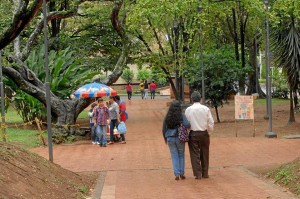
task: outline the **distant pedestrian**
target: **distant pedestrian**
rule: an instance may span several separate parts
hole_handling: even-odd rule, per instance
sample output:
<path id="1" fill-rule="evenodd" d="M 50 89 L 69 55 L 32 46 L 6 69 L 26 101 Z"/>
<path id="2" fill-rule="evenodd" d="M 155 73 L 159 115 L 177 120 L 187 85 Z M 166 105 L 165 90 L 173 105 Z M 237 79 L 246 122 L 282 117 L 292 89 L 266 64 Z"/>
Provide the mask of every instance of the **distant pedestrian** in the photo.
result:
<path id="1" fill-rule="evenodd" d="M 90 129 L 92 144 L 99 144 L 99 139 L 96 133 L 95 132 L 95 121 L 93 116 L 94 112 L 94 110 L 97 105 L 98 104 L 94 103 L 91 106 L 90 110 L 89 110 L 88 114 L 90 125 Z"/>
<path id="2" fill-rule="evenodd" d="M 169 147 L 169 148 L 171 155 L 173 170 L 174 170 L 175 180 L 184 179 L 185 179 L 185 143 L 180 142 L 178 136 L 178 130 L 177 130 L 181 123 L 187 128 L 191 127 L 182 111 L 181 104 L 179 100 L 174 100 L 171 104 L 163 122 L 163 128 L 162 130 L 165 142 L 166 142 Z"/>
<path id="3" fill-rule="evenodd" d="M 120 96 L 116 95 L 118 96 L 115 96 L 115 100 L 119 106 L 119 112 L 120 118 L 120 122 L 124 122 L 125 124 L 126 120 L 126 104 L 122 99 L 121 101 Z M 126 144 L 125 136 L 124 134 L 120 134 L 121 140 L 121 144 Z"/>
<path id="4" fill-rule="evenodd" d="M 144 83 L 142 80 L 139 85 L 139 87 L 141 94 L 142 99 L 144 99 L 145 94 L 144 89 Z"/>
<path id="5" fill-rule="evenodd" d="M 156 86 L 155 82 L 153 80 L 152 83 L 151 82 L 150 87 L 151 99 L 154 99 L 155 98 Z"/>
<path id="6" fill-rule="evenodd" d="M 147 99 L 148 98 L 148 94 L 149 86 L 147 80 L 145 80 L 144 85 L 144 99 Z"/>
<path id="7" fill-rule="evenodd" d="M 214 121 L 210 109 L 204 105 L 200 104 L 201 96 L 199 92 L 196 91 L 192 93 L 191 98 L 194 104 L 186 109 L 185 114 L 187 118 L 191 125 L 189 137 L 189 146 L 190 156 L 193 172 L 195 179 L 207 178 L 209 177 L 208 173 L 209 165 L 209 153 L 210 137 L 209 133 L 213 131 Z"/>
<path id="8" fill-rule="evenodd" d="M 107 126 L 107 120 L 109 120 L 109 116 L 110 117 L 108 108 L 105 106 L 104 101 L 102 98 L 99 98 L 98 101 L 98 105 L 95 110 L 94 115 L 94 116 L 96 123 L 96 132 L 99 138 L 99 143 L 100 147 L 106 147 L 107 142 L 106 138 Z"/>
<path id="9" fill-rule="evenodd" d="M 127 92 L 128 100 L 131 100 L 132 94 L 132 85 L 129 83 L 128 83 L 125 88 Z"/>
<path id="10" fill-rule="evenodd" d="M 110 96 L 109 102 L 110 106 L 109 105 L 110 119 L 110 140 L 108 144 L 114 144 L 114 128 L 117 128 L 117 126 L 119 122 L 119 105 L 115 102 L 114 97 L 115 96 Z"/>

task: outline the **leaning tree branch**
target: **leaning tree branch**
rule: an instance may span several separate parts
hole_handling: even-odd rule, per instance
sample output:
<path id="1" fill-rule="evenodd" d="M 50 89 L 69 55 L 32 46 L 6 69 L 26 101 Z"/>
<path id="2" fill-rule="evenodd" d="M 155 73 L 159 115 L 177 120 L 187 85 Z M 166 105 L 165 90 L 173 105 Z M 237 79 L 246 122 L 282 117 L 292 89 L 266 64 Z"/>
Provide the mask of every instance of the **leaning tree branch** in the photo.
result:
<path id="1" fill-rule="evenodd" d="M 21 6 L 21 8 L 17 11 L 13 17 L 13 19 L 12 23 L 7 29 L 1 37 L 0 35 L 0 50 L 4 48 L 12 42 L 15 38 L 19 36 L 19 35 L 28 25 L 36 15 L 39 11 L 43 3 L 43 0 L 36 0 L 31 4 L 29 4 L 29 0 L 26 0 Z M 89 1 L 96 1 L 94 0 L 76 0 L 74 3 L 74 8 L 73 11 L 68 12 L 70 13 L 74 12 L 74 10 L 78 10 L 79 5 L 82 3 Z M 28 7 L 28 5 L 31 5 L 31 6 L 32 7 Z"/>
<path id="2" fill-rule="evenodd" d="M 36 15 L 40 8 L 43 2 L 43 0 L 35 0 L 30 8 L 28 8 L 28 4 L 24 3 L 21 9 L 17 12 L 16 13 L 13 18 L 13 22 L 12 23 L 4 33 L 2 37 L 0 37 L 0 50 L 4 48 L 14 40 Z"/>
<path id="3" fill-rule="evenodd" d="M 3 74 L 14 81 L 15 84 L 23 91 L 37 99 L 46 106 L 46 96 L 45 87 L 39 79 L 32 73 L 32 74 L 34 78 L 33 80 L 29 80 L 27 77 L 27 71 L 23 69 L 25 68 L 23 67 L 3 67 Z M 51 93 L 51 101 L 55 101 L 59 100 L 56 96 Z M 54 113 L 58 114 L 55 110 L 51 109 Z"/>
<path id="4" fill-rule="evenodd" d="M 114 29 L 121 38 L 123 44 L 122 48 L 122 52 L 118 60 L 112 73 L 102 82 L 108 85 L 110 85 L 117 81 L 120 76 L 122 75 L 124 66 L 125 66 L 127 61 L 129 50 L 129 48 L 130 42 L 122 25 L 119 20 L 118 21 L 120 11 L 123 3 L 123 0 L 118 0 L 117 2 L 116 0 L 111 16 L 111 21 Z M 123 17 L 123 25 L 125 24 L 126 14 Z"/>
<path id="5" fill-rule="evenodd" d="M 3 74 L 10 79 L 12 79 L 17 86 L 23 91 L 37 99 L 46 106 L 46 90 L 45 86 L 41 80 L 22 62 L 17 57 L 10 56 L 7 60 L 11 63 L 16 63 L 17 66 L 9 66 L 3 67 Z M 51 103 L 51 112 L 57 116 L 62 115 L 60 106 L 64 105 L 63 100 L 66 104 L 74 104 L 74 108 L 76 109 L 74 116 L 76 119 L 79 114 L 85 108 L 91 103 L 93 99 L 78 99 L 66 101 L 58 97 L 50 91 Z M 28 73 L 30 73 L 30 80 L 28 77 Z M 59 125 L 59 123 L 64 123 L 61 121 L 57 121 Z"/>
<path id="6" fill-rule="evenodd" d="M 162 45 L 157 32 L 153 26 L 149 18 L 147 20 L 150 27 L 151 27 L 156 39 L 158 45 L 160 50 L 162 53 L 162 55 L 165 55 L 164 49 Z"/>
<path id="7" fill-rule="evenodd" d="M 121 38 L 124 38 L 125 34 L 124 28 L 123 27 L 118 18 L 119 16 L 120 10 L 122 6 L 123 2 L 123 0 L 118 0 L 115 4 L 113 9 L 112 12 L 111 16 L 111 20 L 113 27 L 117 33 Z M 124 18 L 126 18 L 125 15 Z"/>
<path id="8" fill-rule="evenodd" d="M 35 41 L 36 41 L 38 37 L 42 31 L 44 27 L 43 19 L 41 19 L 32 33 L 29 38 L 27 43 L 22 52 L 20 56 L 20 59 L 23 61 L 27 59 Z M 49 15 L 47 17 L 47 22 L 48 22 L 54 19 L 63 19 L 71 17 L 75 15 L 76 15 L 77 11 L 75 10 L 72 10 L 68 11 L 56 11 L 49 13 Z"/>
<path id="9" fill-rule="evenodd" d="M 137 38 L 142 42 L 147 49 L 148 52 L 152 53 L 152 51 L 149 45 L 145 39 L 144 39 L 143 35 L 141 35 L 137 30 L 136 32 Z"/>

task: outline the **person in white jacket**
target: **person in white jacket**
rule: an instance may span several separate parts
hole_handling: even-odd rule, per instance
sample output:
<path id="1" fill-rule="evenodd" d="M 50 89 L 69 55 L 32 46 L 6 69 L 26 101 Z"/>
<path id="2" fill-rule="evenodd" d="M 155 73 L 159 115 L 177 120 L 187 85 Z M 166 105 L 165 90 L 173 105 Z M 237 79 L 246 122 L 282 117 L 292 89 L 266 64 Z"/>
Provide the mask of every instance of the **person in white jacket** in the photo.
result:
<path id="1" fill-rule="evenodd" d="M 200 104 L 201 97 L 200 92 L 196 91 L 191 94 L 191 98 L 194 104 L 186 109 L 185 114 L 187 118 L 191 125 L 190 129 L 189 140 L 189 148 L 191 161 L 193 172 L 195 179 L 208 178 L 209 157 L 210 134 L 213 130 L 214 122 L 210 109 L 204 105 Z"/>

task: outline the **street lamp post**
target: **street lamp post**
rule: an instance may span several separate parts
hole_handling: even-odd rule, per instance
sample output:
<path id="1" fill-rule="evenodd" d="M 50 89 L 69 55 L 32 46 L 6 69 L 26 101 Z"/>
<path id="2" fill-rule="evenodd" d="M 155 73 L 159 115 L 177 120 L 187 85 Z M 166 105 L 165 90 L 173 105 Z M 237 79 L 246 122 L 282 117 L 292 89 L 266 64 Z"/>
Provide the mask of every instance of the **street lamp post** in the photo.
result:
<path id="1" fill-rule="evenodd" d="M 2 137 L 3 142 L 6 142 L 6 137 L 5 120 L 5 109 L 4 105 L 5 107 L 4 100 L 5 100 L 3 80 L 2 67 L 2 50 L 0 50 L 0 84 L 1 100 L 1 119 L 2 117 L 1 121 Z"/>
<path id="2" fill-rule="evenodd" d="M 269 2 L 268 0 L 264 0 L 264 5 L 265 3 L 267 13 L 266 14 L 266 65 L 267 83 L 267 96 L 268 104 L 267 102 L 268 107 L 267 112 L 268 110 L 269 124 L 269 128 L 267 133 L 266 131 L 265 137 L 272 138 L 277 138 L 277 134 L 276 133 L 272 131 L 272 113 L 271 88 L 271 84 L 270 65 L 270 50 L 269 31 L 269 19 L 268 15 L 269 7 Z"/>
<path id="3" fill-rule="evenodd" d="M 199 26 L 200 30 L 200 64 L 202 76 L 202 84 L 201 82 L 202 88 L 202 92 L 201 90 L 202 98 L 202 104 L 205 104 L 205 89 L 204 72 L 204 68 L 203 51 L 203 36 L 202 29 L 202 25 L 201 21 Z M 203 7 L 201 6 L 198 7 L 198 12 L 201 13 L 203 9 Z"/>
<path id="4" fill-rule="evenodd" d="M 179 88 L 179 80 L 178 82 L 179 77 L 179 73 L 177 63 L 177 53 L 176 42 L 177 34 L 178 22 L 176 18 L 175 17 L 173 24 L 174 38 L 174 42 L 173 46 L 174 50 L 174 60 L 175 64 L 174 62 L 175 68 L 175 79 L 176 91 L 175 96 L 176 94 L 176 99 L 179 99 L 179 92 L 178 94 Z"/>
<path id="5" fill-rule="evenodd" d="M 51 115 L 51 107 L 50 84 L 49 69 L 48 64 L 49 60 L 48 59 L 48 51 L 47 24 L 47 9 L 46 0 L 43 0 L 43 6 L 44 26 L 44 33 L 45 53 L 45 62 L 44 60 L 45 72 L 46 75 L 45 82 L 46 95 L 47 123 L 48 141 L 49 159 L 52 163 L 53 161 L 53 153 L 52 138 L 52 134 Z"/>

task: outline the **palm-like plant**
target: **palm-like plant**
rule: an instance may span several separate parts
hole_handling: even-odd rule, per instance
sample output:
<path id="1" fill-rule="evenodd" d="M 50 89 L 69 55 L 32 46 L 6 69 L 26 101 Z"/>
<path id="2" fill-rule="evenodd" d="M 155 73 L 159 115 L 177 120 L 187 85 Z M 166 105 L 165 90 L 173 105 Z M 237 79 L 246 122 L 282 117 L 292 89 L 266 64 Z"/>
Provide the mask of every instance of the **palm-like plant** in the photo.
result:
<path id="1" fill-rule="evenodd" d="M 81 85 L 91 80 L 97 73 L 92 71 L 89 67 L 82 64 L 80 59 L 74 56 L 74 52 L 67 48 L 60 51 L 49 51 L 49 62 L 50 78 L 50 83 L 51 91 L 56 95 L 62 98 L 66 98 Z M 44 46 L 39 50 L 33 51 L 30 55 L 26 61 L 27 66 L 37 74 L 39 79 L 43 80 L 45 79 L 44 60 Z"/>
<path id="2" fill-rule="evenodd" d="M 90 68 L 82 64 L 78 58 L 74 56 L 73 52 L 69 48 L 57 52 L 55 51 L 49 51 L 49 59 L 50 81 L 51 92 L 63 99 L 67 97 L 78 88 L 78 87 L 86 82 L 91 81 L 92 77 L 96 75 L 96 72 L 92 72 Z M 36 117 L 42 120 L 45 116 L 45 109 L 42 103 L 33 97 L 27 94 L 21 90 L 13 83 L 10 81 L 6 84 L 16 92 L 15 99 L 15 105 L 17 109 L 19 114 L 22 118 L 24 122 L 33 121 Z M 33 51 L 25 62 L 28 67 L 37 75 L 39 79 L 43 81 L 45 80 L 44 59 L 44 47 L 41 47 L 41 49 Z"/>
<path id="3" fill-rule="evenodd" d="M 275 62 L 277 67 L 281 67 L 286 75 L 290 88 L 290 114 L 289 123 L 295 122 L 294 110 L 292 92 L 298 90 L 300 73 L 300 32 L 299 23 L 292 13 L 289 19 L 281 18 L 281 23 L 278 27 L 274 28 L 271 35 L 272 39 L 271 45 L 274 56 Z"/>

